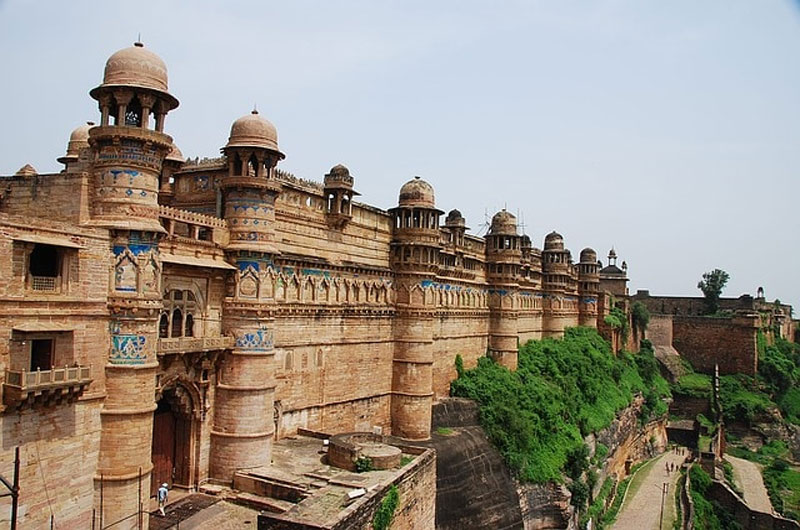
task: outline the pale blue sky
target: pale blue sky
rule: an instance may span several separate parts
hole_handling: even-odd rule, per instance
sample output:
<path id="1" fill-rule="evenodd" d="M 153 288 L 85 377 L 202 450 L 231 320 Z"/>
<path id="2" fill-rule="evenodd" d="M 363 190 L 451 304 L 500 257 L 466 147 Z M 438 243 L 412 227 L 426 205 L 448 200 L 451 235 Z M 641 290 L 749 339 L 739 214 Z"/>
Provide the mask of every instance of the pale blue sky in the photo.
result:
<path id="1" fill-rule="evenodd" d="M 575 258 L 584 246 L 593 246 L 603 258 L 612 244 L 630 266 L 631 290 L 645 287 L 658 294 L 699 294 L 695 287 L 703 272 L 719 266 L 732 275 L 725 295 L 736 296 L 763 284 L 769 297 L 800 305 L 800 221 L 795 209 L 800 192 L 800 7 L 790 0 L 704 1 L 470 1 L 112 2 L 0 0 L 0 57 L 4 78 L 0 86 L 0 174 L 11 174 L 28 161 L 41 171 L 57 171 L 71 129 L 99 115 L 87 91 L 101 82 L 105 58 L 134 41 L 139 31 L 146 46 L 160 55 L 169 66 L 170 90 L 182 103 L 168 118 L 166 127 L 186 156 L 216 156 L 227 138 L 231 122 L 254 106 L 276 125 L 285 159 L 280 168 L 317 181 L 337 162 L 349 166 L 365 202 L 387 209 L 395 204 L 400 185 L 417 174 L 434 185 L 440 209 L 459 208 L 475 232 L 499 208 L 520 212 L 537 247 L 553 228 L 562 233 Z"/>

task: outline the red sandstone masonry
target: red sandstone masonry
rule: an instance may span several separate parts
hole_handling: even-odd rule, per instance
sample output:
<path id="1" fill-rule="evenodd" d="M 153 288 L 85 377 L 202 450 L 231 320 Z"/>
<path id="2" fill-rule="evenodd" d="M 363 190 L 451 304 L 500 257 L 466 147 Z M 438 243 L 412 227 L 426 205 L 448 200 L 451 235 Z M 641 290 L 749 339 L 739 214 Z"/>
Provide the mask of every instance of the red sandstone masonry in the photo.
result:
<path id="1" fill-rule="evenodd" d="M 756 337 L 758 329 L 757 317 L 739 316 L 732 318 L 724 318 L 675 316 L 673 320 L 673 345 L 680 354 L 692 363 L 696 370 L 707 373 L 713 373 L 715 364 L 719 364 L 720 374 L 744 373 L 755 376 L 758 361 Z"/>

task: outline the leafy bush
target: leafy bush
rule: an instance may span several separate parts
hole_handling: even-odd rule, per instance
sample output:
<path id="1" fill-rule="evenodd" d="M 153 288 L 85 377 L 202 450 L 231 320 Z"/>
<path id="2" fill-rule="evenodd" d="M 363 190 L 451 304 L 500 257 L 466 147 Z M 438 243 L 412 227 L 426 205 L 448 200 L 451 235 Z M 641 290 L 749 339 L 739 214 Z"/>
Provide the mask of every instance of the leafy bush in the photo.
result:
<path id="1" fill-rule="evenodd" d="M 615 482 L 612 477 L 607 477 L 604 482 L 596 498 L 589 507 L 579 521 L 579 527 L 584 529 L 587 527 L 589 520 L 595 520 L 596 522 L 593 528 L 602 529 L 603 527 L 602 523 L 598 520 L 603 513 L 606 501 L 613 488 Z"/>
<path id="2" fill-rule="evenodd" d="M 724 418 L 726 422 L 744 421 L 751 422 L 756 416 L 765 412 L 775 404 L 759 388 L 756 381 L 751 377 L 739 374 L 737 375 L 720 376 L 720 400 Z"/>
<path id="3" fill-rule="evenodd" d="M 520 348 L 517 371 L 512 372 L 488 358 L 480 358 L 476 368 L 464 371 L 463 375 L 451 383 L 451 395 L 471 398 L 479 403 L 480 421 L 487 435 L 503 456 L 508 465 L 524 481 L 535 482 L 558 481 L 572 451 L 581 451 L 584 436 L 608 426 L 619 410 L 629 405 L 634 395 L 648 390 L 638 371 L 634 357 L 629 354 L 613 355 L 608 344 L 593 328 L 569 328 L 562 339 L 546 339 L 529 342 Z M 652 386 L 667 389 L 667 383 L 656 373 Z"/>
<path id="4" fill-rule="evenodd" d="M 595 464 L 602 462 L 608 454 L 609 448 L 605 445 L 601 443 L 597 443 L 595 449 L 595 453 L 593 459 Z"/>
<path id="5" fill-rule="evenodd" d="M 390 526 L 399 501 L 399 492 L 397 486 L 392 485 L 382 500 L 381 504 L 374 515 L 372 524 L 373 530 L 387 530 Z"/>
<path id="6" fill-rule="evenodd" d="M 355 471 L 359 473 L 371 471 L 373 470 L 373 463 L 371 459 L 367 457 L 358 457 L 354 463 L 355 467 Z"/>
<path id="7" fill-rule="evenodd" d="M 579 511 L 583 511 L 589 498 L 590 490 L 589 486 L 581 480 L 576 480 L 569 484 L 568 488 L 571 494 L 571 504 Z"/>

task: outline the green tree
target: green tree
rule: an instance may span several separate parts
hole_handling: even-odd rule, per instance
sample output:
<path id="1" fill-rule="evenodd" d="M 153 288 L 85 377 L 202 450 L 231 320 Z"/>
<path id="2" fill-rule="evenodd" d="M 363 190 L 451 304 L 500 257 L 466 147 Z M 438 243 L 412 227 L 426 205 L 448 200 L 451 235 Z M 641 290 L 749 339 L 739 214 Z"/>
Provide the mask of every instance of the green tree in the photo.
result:
<path id="1" fill-rule="evenodd" d="M 640 339 L 644 339 L 645 337 L 646 330 L 650 320 L 650 314 L 648 308 L 640 301 L 635 301 L 631 308 L 631 315 L 633 327 L 635 332 Z"/>
<path id="2" fill-rule="evenodd" d="M 702 291 L 705 298 L 706 310 L 706 314 L 715 314 L 719 309 L 719 302 L 722 291 L 729 279 L 729 274 L 723 270 L 719 269 L 715 269 L 702 275 L 702 280 L 698 283 L 697 287 Z"/>

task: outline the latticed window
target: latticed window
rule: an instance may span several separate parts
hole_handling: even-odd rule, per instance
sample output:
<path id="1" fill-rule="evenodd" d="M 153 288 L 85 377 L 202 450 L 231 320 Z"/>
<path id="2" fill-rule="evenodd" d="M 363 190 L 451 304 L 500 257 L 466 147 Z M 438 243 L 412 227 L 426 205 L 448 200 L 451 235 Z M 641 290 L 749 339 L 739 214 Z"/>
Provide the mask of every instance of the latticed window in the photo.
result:
<path id="1" fill-rule="evenodd" d="M 165 292 L 163 300 L 164 309 L 160 317 L 159 324 L 159 338 L 180 337 L 190 337 L 195 336 L 195 315 L 197 314 L 198 308 L 195 295 L 190 290 L 172 290 Z"/>

